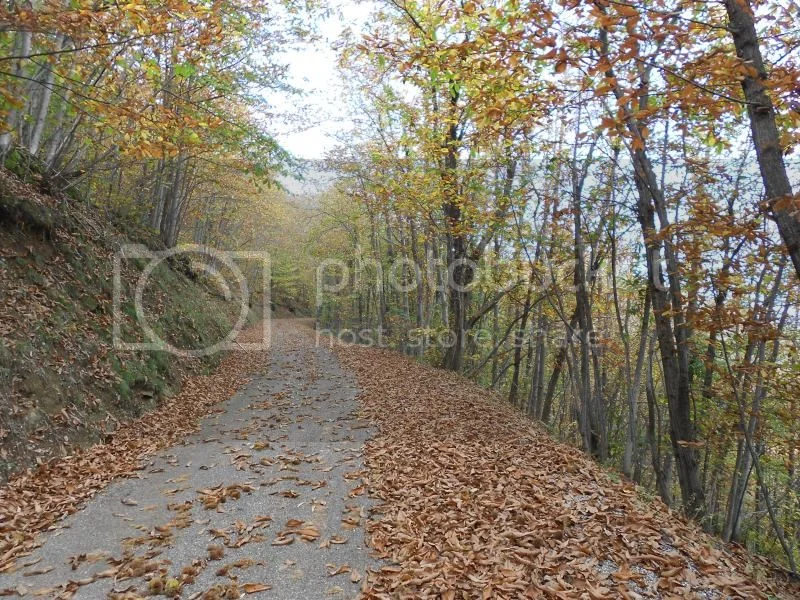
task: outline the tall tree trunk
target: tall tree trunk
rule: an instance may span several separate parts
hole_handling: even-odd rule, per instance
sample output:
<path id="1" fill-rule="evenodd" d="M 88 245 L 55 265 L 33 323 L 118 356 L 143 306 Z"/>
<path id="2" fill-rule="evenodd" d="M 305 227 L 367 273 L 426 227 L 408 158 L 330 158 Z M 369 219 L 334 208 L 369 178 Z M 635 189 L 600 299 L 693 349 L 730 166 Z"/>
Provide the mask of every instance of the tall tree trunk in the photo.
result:
<path id="1" fill-rule="evenodd" d="M 602 383 L 599 366 L 593 353 L 592 343 L 594 334 L 589 285 L 586 269 L 586 252 L 583 234 L 582 192 L 583 178 L 577 173 L 578 167 L 577 162 L 573 156 L 573 168 L 576 172 L 573 177 L 573 193 L 572 210 L 574 222 L 574 274 L 573 278 L 576 303 L 577 337 L 579 356 L 577 386 L 579 394 L 578 413 L 581 417 L 582 437 L 586 451 L 600 460 L 606 460 L 608 453 L 605 413 L 602 394 Z"/>
<path id="2" fill-rule="evenodd" d="M 632 374 L 630 367 L 630 359 L 626 360 L 626 369 L 629 382 L 627 389 L 628 419 L 628 425 L 626 433 L 626 441 L 623 460 L 623 471 L 628 477 L 632 477 L 638 437 L 638 403 L 643 367 L 647 349 L 647 343 L 650 336 L 649 329 L 649 319 L 651 306 L 649 290 L 646 290 L 640 332 L 639 346 L 637 352 L 636 363 Z M 627 336 L 628 332 L 626 327 L 623 335 Z"/>
<path id="3" fill-rule="evenodd" d="M 651 342 L 648 363 L 648 372 L 646 380 L 646 395 L 648 408 L 647 439 L 651 455 L 651 462 L 656 480 L 656 487 L 662 501 L 670 507 L 672 503 L 671 480 L 671 453 L 662 458 L 661 453 L 661 421 L 652 373 L 653 365 L 653 348 Z"/>
<path id="4" fill-rule="evenodd" d="M 16 60 L 13 67 L 13 76 L 18 79 L 22 76 L 25 70 L 25 65 L 26 57 L 30 55 L 32 46 L 32 32 L 28 31 L 17 31 L 14 38 L 13 51 L 15 56 L 23 57 Z M 0 159 L 4 159 L 6 155 L 12 146 L 14 131 L 18 126 L 20 119 L 20 110 L 17 108 L 12 108 L 8 112 L 5 125 L 4 130 L 0 135 Z M 26 87 L 20 82 L 18 82 L 20 89 Z M 20 92 L 20 96 L 24 95 Z"/>
<path id="5" fill-rule="evenodd" d="M 462 366 L 466 341 L 467 313 L 470 300 L 469 288 L 474 276 L 473 270 L 468 260 L 468 239 L 462 228 L 462 213 L 459 200 L 457 164 L 458 160 L 457 150 L 458 134 L 457 125 L 454 123 L 448 126 L 446 141 L 446 153 L 442 178 L 446 200 L 443 209 L 447 224 L 448 253 L 447 257 L 449 273 L 448 284 L 450 323 L 450 343 L 445 354 L 443 367 L 453 371 L 460 371 Z M 450 99 L 455 113 L 457 106 L 457 95 Z"/>
<path id="6" fill-rule="evenodd" d="M 172 180 L 166 193 L 159 228 L 161 240 L 167 248 L 173 248 L 177 242 L 180 222 L 182 214 L 182 206 L 185 199 L 183 192 L 187 167 L 188 157 L 180 156 L 176 160 L 172 175 Z"/>
<path id="7" fill-rule="evenodd" d="M 786 169 L 774 107 L 768 94 L 766 82 L 768 77 L 759 45 L 752 9 L 749 0 L 724 0 L 729 21 L 729 25 L 737 55 L 743 62 L 744 73 L 741 82 L 751 126 L 751 130 L 766 195 L 771 210 L 796 272 L 800 278 L 800 222 L 797 217 L 797 204 Z"/>
<path id="8" fill-rule="evenodd" d="M 737 448 L 737 454 L 727 507 L 725 523 L 723 527 L 722 537 L 727 542 L 738 538 L 744 500 L 748 483 L 753 466 L 753 455 L 748 450 L 745 440 L 740 439 Z M 763 379 L 763 373 L 759 371 L 757 380 L 753 390 L 749 417 L 745 426 L 747 431 L 742 433 L 752 439 L 756 437 L 761 421 L 761 407 L 766 391 Z M 774 305 L 782 282 L 784 265 L 781 264 L 769 295 L 766 299 L 761 313 L 765 322 L 774 309 Z M 756 342 L 757 349 L 755 364 L 746 363 L 747 367 L 757 366 L 762 367 L 766 358 L 766 341 L 763 337 Z M 778 359 L 780 336 L 773 340 L 772 350 L 768 359 L 772 364 Z M 786 319 L 788 308 L 788 303 L 781 317 L 778 332 L 782 329 Z"/>
<path id="9" fill-rule="evenodd" d="M 555 357 L 554 366 L 549 379 L 548 384 L 543 403 L 542 403 L 540 419 L 543 423 L 547 424 L 550 418 L 551 414 L 554 397 L 558 381 L 562 371 L 567 355 L 570 333 L 575 327 L 577 323 L 577 313 L 574 312 L 567 326 L 567 334 L 563 344 L 559 349 Z"/>
<path id="10" fill-rule="evenodd" d="M 546 327 L 547 319 L 543 309 L 539 307 L 535 329 L 532 336 L 534 344 L 532 365 L 531 372 L 531 381 L 528 400 L 527 412 L 537 418 L 541 417 L 543 408 L 542 404 L 544 395 L 545 364 L 546 356 Z"/>
<path id="11" fill-rule="evenodd" d="M 647 141 L 642 132 L 642 127 L 633 110 L 633 100 L 628 100 L 617 82 L 613 67 L 604 72 L 608 80 L 614 82 L 612 92 L 621 104 L 626 126 L 633 141 L 628 147 L 634 170 L 634 180 L 637 191 L 637 214 L 645 244 L 648 282 L 655 321 L 655 328 L 660 352 L 670 417 L 670 435 L 674 452 L 685 513 L 692 518 L 703 518 L 705 501 L 699 466 L 695 426 L 692 416 L 690 385 L 688 328 L 684 316 L 683 296 L 678 261 L 669 231 L 670 223 L 663 191 L 653 169 L 647 150 Z M 651 67 L 641 69 L 639 77 L 638 101 L 634 107 L 642 111 L 650 107 L 649 80 Z M 608 29 L 601 28 L 599 38 L 602 54 L 608 59 Z M 661 249 L 666 262 L 668 287 L 665 287 L 661 264 Z M 655 226 L 658 215 L 659 229 Z"/>
<path id="12" fill-rule="evenodd" d="M 662 203 L 662 220 L 666 220 L 666 212 L 663 208 L 663 199 L 656 197 L 660 192 L 648 158 L 642 149 L 634 153 L 635 163 L 635 179 L 639 197 L 638 214 L 646 246 L 648 283 L 653 309 L 670 416 L 670 432 L 685 512 L 696 519 L 702 517 L 704 512 L 704 492 L 700 476 L 695 427 L 692 417 L 689 378 L 689 347 L 682 315 L 682 301 L 677 262 L 669 242 L 662 244 L 667 260 L 669 287 L 664 287 L 660 251 L 662 247 L 655 224 L 655 204 Z"/>
<path id="13" fill-rule="evenodd" d="M 415 264 L 414 272 L 416 288 L 415 289 L 415 327 L 419 330 L 423 329 L 424 319 L 424 308 L 425 296 L 424 279 L 422 273 L 422 259 L 419 252 L 418 236 L 416 231 L 417 225 L 415 218 L 408 218 L 411 246 L 411 255 L 414 266 Z M 424 336 L 420 335 L 415 346 L 415 355 L 421 357 L 425 351 Z"/>
<path id="14" fill-rule="evenodd" d="M 386 322 L 387 306 L 385 292 L 385 287 L 383 284 L 383 275 L 380 261 L 381 251 L 377 233 L 376 216 L 373 210 L 368 209 L 368 213 L 370 224 L 370 241 L 372 254 L 375 258 L 376 274 L 376 300 L 375 304 L 376 316 L 376 328 L 378 331 L 378 336 L 381 337 L 386 333 Z"/>
<path id="15" fill-rule="evenodd" d="M 531 274 L 529 280 L 519 326 L 516 332 L 514 340 L 514 351 L 512 367 L 512 377 L 509 391 L 508 400 L 510 404 L 516 405 L 518 399 L 519 389 L 519 382 L 521 369 L 522 355 L 529 314 L 531 309 L 531 303 L 533 288 L 533 275 Z"/>
<path id="16" fill-rule="evenodd" d="M 55 74 L 52 66 L 48 60 L 44 68 L 45 72 L 41 81 L 41 92 L 35 118 L 32 126 L 29 144 L 28 148 L 31 154 L 35 155 L 39 152 L 44 132 L 51 101 Z M 63 47 L 65 39 L 64 35 L 58 34 L 55 49 L 56 51 L 60 51 Z"/>

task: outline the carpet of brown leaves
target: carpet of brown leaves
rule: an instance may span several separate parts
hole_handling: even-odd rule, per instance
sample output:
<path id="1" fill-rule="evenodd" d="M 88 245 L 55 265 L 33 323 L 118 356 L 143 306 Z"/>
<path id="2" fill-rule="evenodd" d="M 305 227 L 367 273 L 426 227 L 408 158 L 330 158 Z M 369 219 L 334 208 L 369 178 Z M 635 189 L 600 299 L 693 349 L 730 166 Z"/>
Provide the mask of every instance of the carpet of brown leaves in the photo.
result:
<path id="1" fill-rule="evenodd" d="M 107 443 L 94 445 L 85 451 L 52 460 L 36 469 L 18 475 L 0 490 L 0 573 L 13 569 L 17 559 L 28 554 L 36 544 L 36 534 L 51 528 L 57 521 L 77 510 L 116 478 L 134 475 L 141 468 L 142 459 L 178 442 L 186 435 L 195 431 L 201 419 L 216 410 L 215 405 L 230 398 L 248 379 L 250 374 L 264 369 L 266 353 L 237 351 L 228 355 L 213 375 L 189 375 L 183 380 L 181 391 L 141 418 L 121 425 Z M 260 339 L 261 331 L 242 332 L 241 341 Z"/>
<path id="2" fill-rule="evenodd" d="M 370 491 L 380 502 L 368 527 L 371 548 L 393 564 L 369 575 L 366 597 L 443 598 L 640 598 L 796 597 L 797 591 L 765 561 L 731 552 L 658 501 L 645 501 L 631 484 L 614 482 L 603 469 L 577 450 L 553 441 L 547 434 L 485 390 L 459 376 L 421 365 L 389 351 L 359 347 L 338 347 L 337 353 L 343 364 L 357 374 L 364 412 L 380 429 L 366 451 Z"/>

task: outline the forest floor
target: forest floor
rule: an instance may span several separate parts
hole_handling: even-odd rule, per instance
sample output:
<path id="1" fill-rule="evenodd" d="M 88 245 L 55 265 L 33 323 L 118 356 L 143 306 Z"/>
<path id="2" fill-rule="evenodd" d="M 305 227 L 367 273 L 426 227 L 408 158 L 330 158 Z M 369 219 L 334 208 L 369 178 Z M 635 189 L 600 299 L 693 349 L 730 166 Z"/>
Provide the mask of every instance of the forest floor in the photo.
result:
<path id="1" fill-rule="evenodd" d="M 318 345 L 304 322 L 275 320 L 270 353 L 231 353 L 214 376 L 190 376 L 178 394 L 141 419 L 121 426 L 112 440 L 16 477 L 0 491 L 0 596 L 133 599 L 149 596 L 214 599 L 248 597 L 289 599 L 362 598 L 741 598 L 797 597 L 797 591 L 764 561 L 731 551 L 628 483 L 620 482 L 578 451 L 560 444 L 491 394 L 459 376 L 427 367 L 385 349 Z"/>

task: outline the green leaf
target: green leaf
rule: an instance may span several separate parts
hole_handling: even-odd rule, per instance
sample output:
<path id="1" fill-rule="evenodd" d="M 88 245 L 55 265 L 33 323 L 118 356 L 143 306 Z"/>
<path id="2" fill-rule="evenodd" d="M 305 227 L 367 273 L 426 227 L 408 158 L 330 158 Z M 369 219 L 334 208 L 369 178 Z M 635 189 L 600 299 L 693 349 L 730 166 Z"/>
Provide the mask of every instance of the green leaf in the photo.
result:
<path id="1" fill-rule="evenodd" d="M 190 77 L 197 72 L 197 68 L 194 64 L 190 63 L 183 63 L 175 66 L 174 71 L 175 75 L 181 78 L 185 79 Z"/>

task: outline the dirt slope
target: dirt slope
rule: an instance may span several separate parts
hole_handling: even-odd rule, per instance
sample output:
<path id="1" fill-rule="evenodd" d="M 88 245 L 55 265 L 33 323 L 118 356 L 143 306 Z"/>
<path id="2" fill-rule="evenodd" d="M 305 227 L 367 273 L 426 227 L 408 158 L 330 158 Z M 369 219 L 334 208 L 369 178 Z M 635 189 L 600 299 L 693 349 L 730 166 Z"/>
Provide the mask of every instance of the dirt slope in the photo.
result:
<path id="1" fill-rule="evenodd" d="M 113 256 L 122 243 L 139 242 L 158 248 L 155 238 L 145 230 L 123 231 L 96 208 L 69 196 L 56 197 L 43 193 L 35 178 L 27 184 L 6 169 L 0 169 L 0 483 L 10 474 L 103 439 L 117 429 L 119 423 L 139 416 L 175 392 L 185 372 L 207 372 L 217 364 L 219 359 L 180 361 L 163 352 L 136 353 L 116 351 L 112 346 Z M 159 311 L 158 328 L 168 339 L 187 345 L 225 334 L 238 308 L 237 302 L 227 302 L 180 264 L 164 264 L 152 274 L 152 285 L 147 286 L 146 301 Z M 125 301 L 121 316 L 123 333 L 134 342 L 139 330 L 131 303 Z M 127 294 L 144 263 L 124 263 L 121 277 Z"/>

